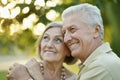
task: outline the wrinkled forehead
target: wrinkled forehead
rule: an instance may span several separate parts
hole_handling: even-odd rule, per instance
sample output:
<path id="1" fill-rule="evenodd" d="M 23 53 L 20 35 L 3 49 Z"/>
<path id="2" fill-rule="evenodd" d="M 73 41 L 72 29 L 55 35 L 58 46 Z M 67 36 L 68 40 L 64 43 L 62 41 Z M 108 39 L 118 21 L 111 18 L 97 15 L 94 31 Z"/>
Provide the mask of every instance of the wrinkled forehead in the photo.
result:
<path id="1" fill-rule="evenodd" d="M 51 27 L 53 28 L 49 28 L 48 31 L 47 29 L 43 35 L 47 34 L 50 35 L 62 35 L 62 28 L 60 27 Z"/>
<path id="2" fill-rule="evenodd" d="M 63 27 L 62 28 L 64 29 L 69 27 L 72 26 L 82 25 L 84 23 L 83 20 L 82 15 L 75 14 L 75 15 L 68 16 L 64 18 L 63 23 Z"/>

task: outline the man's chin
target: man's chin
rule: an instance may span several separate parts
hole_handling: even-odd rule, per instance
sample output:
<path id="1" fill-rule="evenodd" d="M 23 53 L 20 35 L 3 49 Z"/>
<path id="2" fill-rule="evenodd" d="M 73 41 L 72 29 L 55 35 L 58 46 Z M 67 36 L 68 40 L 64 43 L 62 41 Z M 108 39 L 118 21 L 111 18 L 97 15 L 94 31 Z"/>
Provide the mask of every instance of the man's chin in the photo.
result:
<path id="1" fill-rule="evenodd" d="M 78 57 L 76 53 L 72 52 L 71 55 L 74 57 Z"/>

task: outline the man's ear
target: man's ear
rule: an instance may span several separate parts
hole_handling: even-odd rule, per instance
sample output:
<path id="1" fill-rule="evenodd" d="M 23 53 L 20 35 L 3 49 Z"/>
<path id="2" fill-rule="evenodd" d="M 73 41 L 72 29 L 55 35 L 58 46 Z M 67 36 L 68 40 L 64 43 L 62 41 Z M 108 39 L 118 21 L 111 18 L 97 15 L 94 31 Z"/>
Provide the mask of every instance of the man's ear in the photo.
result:
<path id="1" fill-rule="evenodd" d="M 96 25 L 94 28 L 94 38 L 100 37 L 101 28 L 100 25 Z"/>

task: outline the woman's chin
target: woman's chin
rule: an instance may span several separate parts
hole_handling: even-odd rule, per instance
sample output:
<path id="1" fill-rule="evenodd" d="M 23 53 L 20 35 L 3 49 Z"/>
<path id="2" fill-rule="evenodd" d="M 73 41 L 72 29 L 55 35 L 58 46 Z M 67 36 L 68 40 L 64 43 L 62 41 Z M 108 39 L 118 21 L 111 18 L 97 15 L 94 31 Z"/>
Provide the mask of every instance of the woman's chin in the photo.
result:
<path id="1" fill-rule="evenodd" d="M 53 58 L 49 58 L 51 57 L 47 58 L 44 58 L 44 61 L 50 62 L 54 62 Z"/>

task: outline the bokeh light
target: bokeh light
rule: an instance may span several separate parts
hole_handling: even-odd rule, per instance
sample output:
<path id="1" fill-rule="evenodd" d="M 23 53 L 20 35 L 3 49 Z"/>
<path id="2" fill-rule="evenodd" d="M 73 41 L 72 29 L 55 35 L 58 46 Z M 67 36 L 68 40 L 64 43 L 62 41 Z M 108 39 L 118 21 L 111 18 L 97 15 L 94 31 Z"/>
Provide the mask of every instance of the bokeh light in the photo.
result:
<path id="1" fill-rule="evenodd" d="M 42 35 L 42 34 L 45 29 L 45 25 L 42 23 L 38 23 L 34 28 L 33 33 L 36 35 Z"/>
<path id="2" fill-rule="evenodd" d="M 54 21 L 60 14 L 58 13 L 54 10 L 50 10 L 46 15 L 47 19 L 52 20 L 50 21 Z"/>

